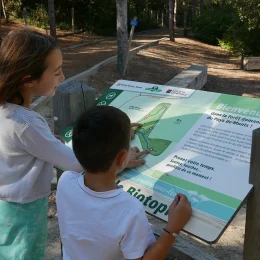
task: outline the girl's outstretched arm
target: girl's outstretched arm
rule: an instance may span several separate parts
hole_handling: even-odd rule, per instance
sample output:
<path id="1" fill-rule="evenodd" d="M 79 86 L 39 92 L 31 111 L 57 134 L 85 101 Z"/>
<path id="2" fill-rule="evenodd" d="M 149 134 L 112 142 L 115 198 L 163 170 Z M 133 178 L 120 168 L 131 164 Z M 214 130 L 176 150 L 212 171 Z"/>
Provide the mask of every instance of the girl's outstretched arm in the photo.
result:
<path id="1" fill-rule="evenodd" d="M 52 164 L 61 169 L 65 171 L 70 170 L 82 173 L 83 169 L 76 158 L 74 154 L 73 150 L 66 146 L 59 140 L 54 136 L 46 123 L 41 118 L 37 118 L 37 124 L 32 124 L 27 127 L 22 134 L 20 139 L 21 141 L 21 148 L 32 154 L 34 156 L 44 161 Z"/>

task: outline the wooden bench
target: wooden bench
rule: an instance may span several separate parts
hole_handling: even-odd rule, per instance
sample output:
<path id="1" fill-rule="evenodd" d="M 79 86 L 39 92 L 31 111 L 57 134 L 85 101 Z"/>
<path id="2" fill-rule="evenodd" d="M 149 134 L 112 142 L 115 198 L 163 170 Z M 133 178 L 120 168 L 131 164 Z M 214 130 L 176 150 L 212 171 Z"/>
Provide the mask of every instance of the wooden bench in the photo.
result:
<path id="1" fill-rule="evenodd" d="M 256 70 L 260 70 L 260 57 L 244 57 L 243 60 L 243 69 L 249 71 Z"/>
<path id="2" fill-rule="evenodd" d="M 177 87 L 184 88 L 199 90 L 206 84 L 207 80 L 207 67 L 205 66 L 199 66 L 193 65 L 184 70 L 172 79 L 166 83 L 165 84 L 165 85 Z"/>

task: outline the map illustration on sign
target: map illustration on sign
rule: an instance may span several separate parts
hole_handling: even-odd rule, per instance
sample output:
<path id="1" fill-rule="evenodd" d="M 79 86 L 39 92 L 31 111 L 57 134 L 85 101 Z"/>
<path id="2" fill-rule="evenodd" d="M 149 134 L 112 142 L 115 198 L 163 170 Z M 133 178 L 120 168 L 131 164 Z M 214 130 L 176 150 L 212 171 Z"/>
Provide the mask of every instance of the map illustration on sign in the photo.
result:
<path id="1" fill-rule="evenodd" d="M 166 103 L 162 103 L 158 105 L 153 109 L 153 110 L 142 118 L 142 119 L 138 122 L 143 124 L 143 126 L 136 129 L 136 133 L 140 140 L 142 145 L 142 149 L 145 150 L 149 150 L 151 155 L 157 156 L 163 153 L 167 147 L 171 144 L 171 141 L 166 140 L 162 139 L 150 138 L 149 137 L 153 130 L 159 122 L 162 117 L 167 110 L 170 106 L 170 104 Z"/>
<path id="2" fill-rule="evenodd" d="M 121 80 L 117 82 L 96 101 L 96 105 L 108 105 L 116 107 L 125 112 L 132 122 L 142 123 L 142 127 L 135 128 L 136 134 L 130 146 L 137 146 L 141 150 L 150 150 L 149 154 L 145 158 L 147 163 L 137 168 L 124 170 L 118 177 L 118 183 L 123 186 L 124 190 L 142 202 L 147 212 L 167 222 L 169 206 L 178 192 L 185 194 L 190 201 L 193 209 L 192 218 L 183 229 L 206 242 L 213 243 L 218 240 L 243 203 L 252 188 L 248 181 L 252 136 L 252 131 L 260 126 L 260 102 L 255 99 L 209 92 Z M 62 132 L 67 144 L 71 148 L 71 126 Z"/>

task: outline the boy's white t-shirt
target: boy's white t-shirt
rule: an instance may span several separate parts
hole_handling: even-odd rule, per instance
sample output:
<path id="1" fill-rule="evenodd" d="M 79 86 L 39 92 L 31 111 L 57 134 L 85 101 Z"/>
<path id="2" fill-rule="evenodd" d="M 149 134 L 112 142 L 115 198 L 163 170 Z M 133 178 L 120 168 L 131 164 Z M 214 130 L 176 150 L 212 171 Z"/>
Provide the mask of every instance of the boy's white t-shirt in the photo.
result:
<path id="1" fill-rule="evenodd" d="M 141 202 L 120 188 L 106 192 L 96 192 L 91 190 L 84 185 L 84 176 L 77 173 L 69 171 L 64 173 L 59 181 L 56 200 L 57 200 L 58 217 L 61 236 L 63 247 L 63 260 L 112 260 L 135 259 L 142 257 L 147 248 L 156 241 L 150 225 L 148 221 Z"/>

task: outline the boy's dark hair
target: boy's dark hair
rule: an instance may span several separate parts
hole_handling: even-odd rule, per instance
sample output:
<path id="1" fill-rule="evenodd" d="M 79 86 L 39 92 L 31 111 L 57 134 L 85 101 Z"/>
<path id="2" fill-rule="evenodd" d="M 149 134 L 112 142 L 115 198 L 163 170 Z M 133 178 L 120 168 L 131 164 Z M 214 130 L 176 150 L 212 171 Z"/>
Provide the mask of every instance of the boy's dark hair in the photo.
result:
<path id="1" fill-rule="evenodd" d="M 114 160 L 120 151 L 124 149 L 128 151 L 130 144 L 130 134 L 131 126 L 129 117 L 123 111 L 111 106 L 96 106 L 91 108 L 90 108 L 80 116 L 74 127 L 72 139 L 74 152 L 79 162 L 86 171 L 91 173 L 104 172 L 110 168 Z"/>
<path id="2" fill-rule="evenodd" d="M 28 29 L 18 29 L 20 30 L 11 31 L 2 42 L 0 48 L 0 105 L 1 105 L 10 100 L 15 96 L 20 98 L 20 105 L 23 105 L 24 101 L 22 96 L 20 93 L 20 88 L 26 83 L 40 78 L 46 68 L 46 64 L 45 61 L 52 50 L 59 48 L 59 47 L 56 41 L 53 37 Z"/>

